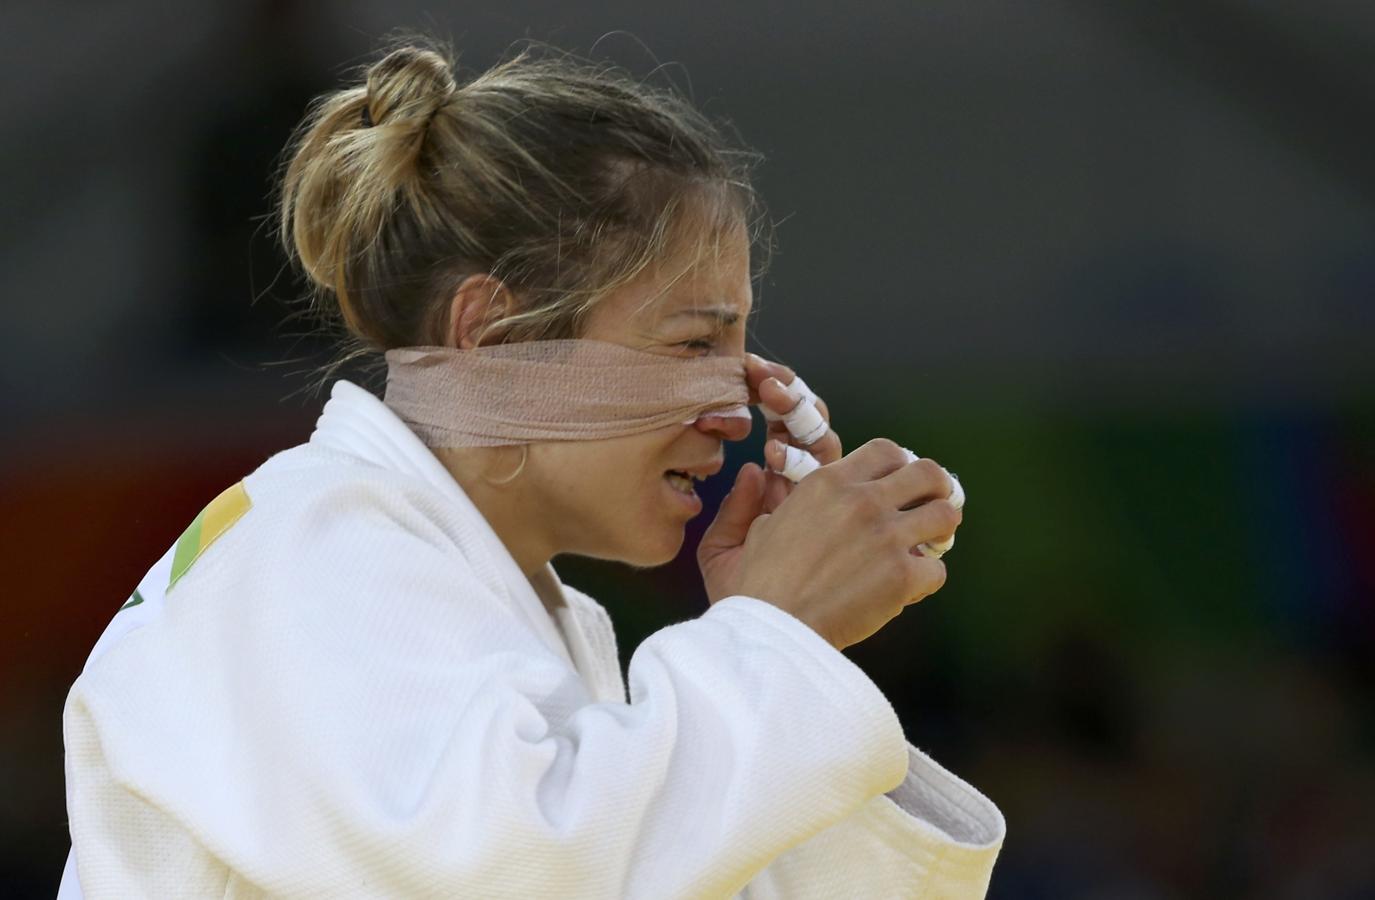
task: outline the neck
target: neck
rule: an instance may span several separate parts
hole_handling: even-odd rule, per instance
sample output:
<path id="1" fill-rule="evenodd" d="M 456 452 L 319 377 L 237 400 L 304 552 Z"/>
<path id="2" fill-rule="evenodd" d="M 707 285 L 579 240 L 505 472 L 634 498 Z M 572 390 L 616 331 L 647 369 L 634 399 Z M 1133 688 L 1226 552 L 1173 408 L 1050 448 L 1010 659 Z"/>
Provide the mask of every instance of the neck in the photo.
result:
<path id="1" fill-rule="evenodd" d="M 540 505 L 524 495 L 519 478 L 508 484 L 493 483 L 506 475 L 492 475 L 493 470 L 512 472 L 523 454 L 510 447 L 436 450 L 436 454 L 496 534 L 527 578 L 533 578 L 555 555 L 552 537 L 541 526 Z"/>

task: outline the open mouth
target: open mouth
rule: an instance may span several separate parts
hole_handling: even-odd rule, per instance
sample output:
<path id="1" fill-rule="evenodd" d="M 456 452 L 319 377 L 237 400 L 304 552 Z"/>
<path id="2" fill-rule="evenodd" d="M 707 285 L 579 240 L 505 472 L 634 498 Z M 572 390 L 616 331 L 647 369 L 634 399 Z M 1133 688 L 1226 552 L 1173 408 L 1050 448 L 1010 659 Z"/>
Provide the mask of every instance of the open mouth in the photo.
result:
<path id="1" fill-rule="evenodd" d="M 671 470 L 666 472 L 664 478 L 674 490 L 687 495 L 691 495 L 695 494 L 694 486 L 695 480 L 693 476 L 687 473 L 676 470 Z"/>

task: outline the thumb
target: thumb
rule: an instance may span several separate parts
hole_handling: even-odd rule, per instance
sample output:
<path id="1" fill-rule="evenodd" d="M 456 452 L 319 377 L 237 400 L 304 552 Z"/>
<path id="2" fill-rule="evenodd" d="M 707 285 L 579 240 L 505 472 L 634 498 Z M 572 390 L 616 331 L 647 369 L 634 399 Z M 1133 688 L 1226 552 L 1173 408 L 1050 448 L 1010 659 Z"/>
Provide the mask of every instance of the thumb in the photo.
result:
<path id="1" fill-rule="evenodd" d="M 738 471 L 734 485 L 723 501 L 714 520 L 704 533 L 699 547 L 706 555 L 737 547 L 743 543 L 753 522 L 761 513 L 766 481 L 762 469 L 755 463 L 747 462 Z"/>

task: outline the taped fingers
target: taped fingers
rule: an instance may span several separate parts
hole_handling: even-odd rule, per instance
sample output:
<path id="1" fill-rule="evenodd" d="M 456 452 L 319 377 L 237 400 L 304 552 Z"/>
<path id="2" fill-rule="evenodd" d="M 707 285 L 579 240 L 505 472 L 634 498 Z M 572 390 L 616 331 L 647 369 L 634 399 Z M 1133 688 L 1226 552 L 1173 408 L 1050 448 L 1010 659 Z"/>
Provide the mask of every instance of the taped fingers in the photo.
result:
<path id="1" fill-rule="evenodd" d="M 793 376 L 792 382 L 785 385 L 777 377 L 763 383 L 774 382 L 769 391 L 774 394 L 774 404 L 792 403 L 787 412 L 777 412 L 767 403 L 760 403 L 759 408 L 770 425 L 779 421 L 802 447 L 809 447 L 826 436 L 826 431 L 830 431 L 830 423 L 826 420 L 825 405 L 799 376 Z M 784 401 L 778 396 L 779 391 L 789 400 Z"/>
<path id="2" fill-rule="evenodd" d="M 785 385 L 780 379 L 775 379 L 789 392 L 796 395 L 800 402 L 809 401 L 814 407 L 818 402 L 820 398 L 815 394 L 800 376 L 794 375 L 793 380 Z M 784 419 L 784 415 L 774 411 L 766 405 L 760 407 L 767 422 L 781 421 Z"/>
<path id="3" fill-rule="evenodd" d="M 956 509 L 962 509 L 966 500 L 966 494 L 957 475 L 947 470 L 943 470 L 951 482 L 950 492 L 944 496 L 949 498 Z M 923 459 L 907 448 L 901 448 L 903 453 L 907 455 L 909 462 L 918 462 Z"/>
<path id="4" fill-rule="evenodd" d="M 827 434 L 829 425 L 817 408 L 815 401 L 803 397 L 790 412 L 784 415 L 783 421 L 789 432 L 800 445 L 807 446 L 814 444 Z"/>
<path id="5" fill-rule="evenodd" d="M 808 451 L 789 445 L 784 445 L 784 451 L 785 457 L 783 467 L 779 470 L 779 474 L 795 483 L 799 482 L 810 473 L 821 467 L 821 463 Z"/>
<path id="6" fill-rule="evenodd" d="M 929 509 L 928 516 L 945 516 L 953 522 L 944 531 L 928 532 L 923 541 L 915 542 L 914 553 L 937 560 L 954 547 L 956 529 L 960 523 L 966 496 L 958 477 L 942 468 L 930 459 L 923 460 L 910 450 L 902 448 L 911 463 L 883 480 L 892 500 L 908 510 L 903 515 Z"/>

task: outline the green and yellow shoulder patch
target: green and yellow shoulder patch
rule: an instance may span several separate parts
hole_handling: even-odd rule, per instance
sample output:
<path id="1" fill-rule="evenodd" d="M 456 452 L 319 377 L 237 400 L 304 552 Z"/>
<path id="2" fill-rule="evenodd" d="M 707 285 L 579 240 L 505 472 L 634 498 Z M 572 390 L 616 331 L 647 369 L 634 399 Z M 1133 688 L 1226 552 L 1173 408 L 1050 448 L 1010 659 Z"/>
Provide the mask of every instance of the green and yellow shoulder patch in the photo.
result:
<path id="1" fill-rule="evenodd" d="M 172 587 L 211 543 L 231 527 L 251 506 L 251 501 L 241 480 L 224 491 L 208 504 L 194 520 L 178 540 L 175 548 L 168 589 Z"/>

